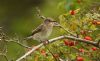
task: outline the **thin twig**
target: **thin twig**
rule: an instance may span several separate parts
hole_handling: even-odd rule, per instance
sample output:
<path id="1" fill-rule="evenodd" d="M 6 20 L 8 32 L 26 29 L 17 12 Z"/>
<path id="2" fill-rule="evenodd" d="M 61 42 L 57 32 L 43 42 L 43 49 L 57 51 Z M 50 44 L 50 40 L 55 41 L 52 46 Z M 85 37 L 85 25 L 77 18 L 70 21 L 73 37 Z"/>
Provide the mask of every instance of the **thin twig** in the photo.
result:
<path id="1" fill-rule="evenodd" d="M 1 56 L 4 56 L 7 61 L 9 61 L 6 55 L 7 54 L 0 53 Z"/>
<path id="2" fill-rule="evenodd" d="M 46 17 L 42 15 L 41 14 L 40 10 L 37 6 L 36 8 L 37 12 L 37 17 L 38 15 L 41 19 L 45 20 L 43 19 L 46 19 Z"/>
<path id="3" fill-rule="evenodd" d="M 19 58 L 15 61 L 20 61 L 25 58 L 27 58 L 25 57 L 29 55 L 37 49 L 43 46 L 43 43 L 40 44 L 33 48 L 22 56 L 22 57 Z"/>
<path id="4" fill-rule="evenodd" d="M 65 61 L 63 59 L 59 58 L 59 61 Z"/>
<path id="5" fill-rule="evenodd" d="M 62 26 L 60 24 L 60 27 L 71 35 L 73 36 L 77 36 L 71 32 L 66 28 L 66 29 Z"/>
<path id="6" fill-rule="evenodd" d="M 61 36 L 48 40 L 50 44 L 51 43 L 61 39 L 66 39 L 64 38 L 68 39 L 72 39 L 70 40 L 81 42 L 93 45 L 94 46 L 100 48 L 100 46 L 97 45 L 97 42 L 93 42 L 93 41 L 86 40 L 79 38 L 78 38 L 71 36 L 63 35 L 65 36 Z M 45 44 L 41 43 L 40 44 L 33 48 L 31 48 L 33 49 L 29 51 L 22 56 L 15 61 L 20 61 L 24 58 L 25 58 L 37 49 L 43 46 Z"/>
<path id="7" fill-rule="evenodd" d="M 19 42 L 11 40 L 9 41 L 10 40 L 6 40 L 6 42 L 13 42 L 18 44 L 23 47 L 28 48 L 30 49 L 31 47 L 25 45 Z"/>
<path id="8" fill-rule="evenodd" d="M 100 40 L 98 40 L 97 45 L 100 46 Z"/>
<path id="9" fill-rule="evenodd" d="M 56 61 L 57 61 L 56 57 L 54 55 L 47 46 L 44 46 L 51 54 L 55 60 Z"/>

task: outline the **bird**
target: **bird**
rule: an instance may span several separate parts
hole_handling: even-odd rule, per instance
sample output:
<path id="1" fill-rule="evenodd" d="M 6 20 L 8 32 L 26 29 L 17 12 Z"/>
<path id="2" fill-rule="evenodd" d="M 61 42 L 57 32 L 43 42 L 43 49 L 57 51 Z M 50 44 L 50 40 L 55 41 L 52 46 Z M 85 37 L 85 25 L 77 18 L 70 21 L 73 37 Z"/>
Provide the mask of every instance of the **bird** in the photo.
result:
<path id="1" fill-rule="evenodd" d="M 37 28 L 33 30 L 31 35 L 28 37 L 27 38 L 27 39 L 31 39 L 32 38 L 34 40 L 38 40 L 36 41 L 41 42 L 45 43 L 48 39 L 48 38 L 51 34 L 54 26 L 58 26 L 58 24 L 55 20 L 54 22 L 54 19 L 50 18 L 45 18 L 47 19 L 44 19 L 43 23 L 40 24 Z"/>

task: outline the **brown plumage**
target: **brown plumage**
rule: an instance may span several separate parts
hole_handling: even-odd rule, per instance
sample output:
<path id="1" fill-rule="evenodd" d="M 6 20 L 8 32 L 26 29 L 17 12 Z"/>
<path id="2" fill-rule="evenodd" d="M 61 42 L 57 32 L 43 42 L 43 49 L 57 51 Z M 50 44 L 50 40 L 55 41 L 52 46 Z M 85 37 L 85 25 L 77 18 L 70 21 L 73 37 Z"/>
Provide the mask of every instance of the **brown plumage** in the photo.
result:
<path id="1" fill-rule="evenodd" d="M 30 39 L 31 38 L 40 42 L 42 41 L 46 41 L 52 32 L 53 26 L 57 23 L 51 18 L 46 18 L 42 24 L 37 27 L 37 28 L 33 30 L 31 36 L 27 37 L 27 39 Z"/>

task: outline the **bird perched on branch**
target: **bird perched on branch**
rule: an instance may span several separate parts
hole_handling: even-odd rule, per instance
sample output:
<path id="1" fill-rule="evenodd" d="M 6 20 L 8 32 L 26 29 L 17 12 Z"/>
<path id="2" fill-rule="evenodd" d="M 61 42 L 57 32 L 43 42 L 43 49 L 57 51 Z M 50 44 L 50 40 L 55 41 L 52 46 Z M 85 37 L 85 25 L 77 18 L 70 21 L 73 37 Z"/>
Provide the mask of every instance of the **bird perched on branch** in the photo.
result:
<path id="1" fill-rule="evenodd" d="M 27 39 L 31 39 L 32 38 L 34 40 L 36 40 L 40 42 L 43 42 L 48 40 L 48 38 L 52 32 L 53 27 L 56 26 L 61 26 L 55 21 L 53 20 L 55 19 L 50 18 L 46 18 L 46 17 L 40 14 L 40 11 L 38 7 L 36 7 L 37 13 L 37 14 L 40 18 L 44 20 L 42 24 L 40 24 L 37 28 L 33 30 L 31 35 L 28 37 L 27 38 Z"/>
<path id="2" fill-rule="evenodd" d="M 51 18 L 48 18 L 44 19 L 43 23 L 37 27 L 37 28 L 33 30 L 31 35 L 28 37 L 27 38 L 27 39 L 31 39 L 31 38 L 35 40 L 38 40 L 40 42 L 44 42 L 48 40 L 48 38 L 52 32 L 52 30 L 54 26 L 58 26 L 59 24 Z"/>

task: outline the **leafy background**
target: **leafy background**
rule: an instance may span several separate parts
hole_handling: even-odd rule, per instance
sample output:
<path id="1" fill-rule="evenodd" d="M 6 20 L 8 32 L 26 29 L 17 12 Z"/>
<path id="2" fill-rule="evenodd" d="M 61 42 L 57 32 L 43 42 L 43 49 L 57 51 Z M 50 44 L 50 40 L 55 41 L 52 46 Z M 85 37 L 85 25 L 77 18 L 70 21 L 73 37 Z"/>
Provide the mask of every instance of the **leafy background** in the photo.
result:
<path id="1" fill-rule="evenodd" d="M 26 52 L 29 50 L 25 48 L 14 42 L 5 42 L 5 40 L 9 40 L 18 41 L 23 44 L 31 46 L 34 46 L 38 44 L 38 42 L 32 41 L 26 41 L 22 39 L 24 38 L 31 34 L 31 30 L 35 29 L 42 21 L 37 15 L 36 17 L 36 9 L 34 8 L 39 7 L 40 9 L 42 14 L 47 17 L 51 17 L 53 18 L 60 23 L 63 27 L 67 29 L 71 32 L 74 33 L 79 34 L 80 37 L 83 38 L 88 35 L 89 37 L 90 35 L 93 40 L 98 40 L 100 39 L 99 35 L 100 36 L 99 32 L 100 26 L 92 24 L 92 22 L 95 18 L 95 20 L 100 20 L 100 0 L 0 0 L 0 25 L 2 28 L 2 30 L 0 30 L 1 34 L 0 47 L 0 53 L 4 53 L 5 54 L 4 56 L 0 55 L 0 61 L 7 61 L 6 59 L 10 60 L 9 61 L 13 60 L 14 61 L 21 56 Z M 98 58 L 100 55 L 96 53 L 100 53 L 99 50 L 95 51 L 93 51 L 92 57 L 91 55 L 89 59 L 87 55 L 86 54 L 88 53 L 83 53 L 79 54 L 79 52 L 72 47 L 66 46 L 64 44 L 63 40 L 59 41 L 61 42 L 55 42 L 47 46 L 53 53 L 59 55 L 59 57 L 63 59 L 64 60 L 68 59 L 75 60 L 77 55 L 80 55 L 85 58 L 85 61 L 95 60 L 95 59 L 100 60 L 100 58 L 98 59 Z M 24 60 L 22 61 L 47 61 L 54 60 L 52 56 L 49 52 L 48 50 L 43 47 L 36 51 L 29 56 Z M 49 38 L 53 38 L 57 36 L 63 35 L 64 34 L 68 34 L 67 32 L 62 29 L 60 29 L 57 27 L 55 27 L 52 34 Z M 90 48 L 94 47 L 90 45 L 91 46 L 86 47 L 84 47 L 88 45 L 81 43 L 77 45 L 74 47 L 78 49 L 80 48 L 84 48 L 84 50 L 88 51 L 89 49 L 89 53 L 88 54 L 92 52 L 90 49 Z M 84 35 L 79 32 L 83 30 L 89 31 L 93 31 L 92 33 L 88 33 L 88 32 Z M 75 12 L 75 15 L 71 15 L 70 12 L 72 10 L 76 11 Z M 41 50 L 45 52 L 42 55 Z M 45 56 L 46 52 L 49 55 Z M 1 38 L 4 37 L 3 39 Z M 63 44 L 64 46 L 62 46 Z M 58 61 L 58 58 L 57 59 Z"/>

